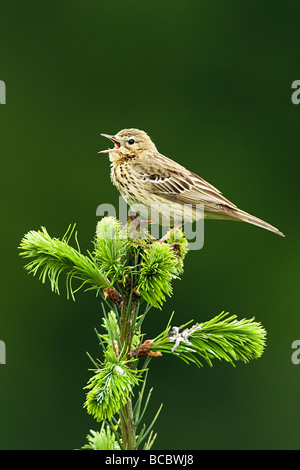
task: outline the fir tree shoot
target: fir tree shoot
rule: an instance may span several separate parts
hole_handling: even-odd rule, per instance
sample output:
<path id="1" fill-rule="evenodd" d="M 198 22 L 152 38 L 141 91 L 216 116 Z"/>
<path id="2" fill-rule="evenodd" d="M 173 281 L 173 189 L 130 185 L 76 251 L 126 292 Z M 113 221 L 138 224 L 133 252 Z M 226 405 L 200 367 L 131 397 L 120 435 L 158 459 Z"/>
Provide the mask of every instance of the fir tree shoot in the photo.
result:
<path id="1" fill-rule="evenodd" d="M 246 363 L 261 356 L 265 348 L 266 330 L 253 319 L 241 319 L 224 312 L 207 321 L 195 323 L 191 320 L 180 326 L 172 326 L 173 315 L 163 331 L 155 339 L 146 339 L 142 329 L 144 319 L 151 309 L 158 326 L 163 314 L 154 309 L 162 310 L 167 297 L 172 297 L 173 284 L 183 272 L 184 259 L 188 251 L 188 244 L 181 230 L 175 230 L 168 239 L 161 243 L 150 236 L 137 224 L 138 219 L 130 217 L 127 226 L 122 227 L 117 219 L 105 216 L 97 225 L 93 251 L 82 254 L 74 226 L 70 227 L 61 239 L 50 236 L 44 227 L 37 231 L 30 231 L 23 238 L 19 247 L 21 256 L 30 261 L 24 266 L 27 271 L 40 279 L 44 283 L 48 281 L 53 292 L 59 293 L 59 281 L 65 275 L 67 297 L 75 300 L 75 293 L 83 287 L 96 293 L 100 299 L 103 314 L 102 322 L 96 332 L 102 356 L 100 360 L 89 356 L 93 364 L 92 375 L 86 386 L 85 409 L 101 424 L 98 431 L 91 430 L 87 437 L 87 443 L 81 448 L 97 450 L 140 449 L 150 450 L 157 436 L 153 429 L 162 407 L 157 410 L 150 424 L 146 425 L 143 420 L 149 403 L 153 387 L 146 394 L 146 381 L 152 359 L 157 357 L 166 361 L 168 355 L 173 355 L 186 362 L 202 366 L 204 361 L 212 367 L 214 360 L 222 360 L 233 365 L 238 361 Z M 138 236 L 133 240 L 131 222 L 135 221 L 134 229 Z"/>

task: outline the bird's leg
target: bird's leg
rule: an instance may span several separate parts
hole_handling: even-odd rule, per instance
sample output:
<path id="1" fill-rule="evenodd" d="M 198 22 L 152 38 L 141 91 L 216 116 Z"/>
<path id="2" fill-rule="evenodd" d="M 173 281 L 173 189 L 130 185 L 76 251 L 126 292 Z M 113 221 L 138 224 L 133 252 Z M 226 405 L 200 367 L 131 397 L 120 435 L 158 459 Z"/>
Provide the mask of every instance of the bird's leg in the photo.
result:
<path id="1" fill-rule="evenodd" d="M 135 212 L 131 211 L 129 211 L 128 216 L 128 220 L 126 224 L 122 229 L 122 231 L 128 230 L 126 229 L 128 228 L 132 229 L 130 230 L 132 231 L 136 229 L 138 227 L 142 228 L 143 224 L 148 225 L 152 224 L 152 222 L 148 220 L 146 221 L 142 220 Z"/>
<path id="2" fill-rule="evenodd" d="M 128 230 L 129 234 L 131 238 L 139 238 L 138 235 L 139 234 L 141 235 L 145 230 L 145 226 L 148 225 L 152 224 L 152 221 L 148 220 L 142 220 L 136 212 L 130 211 L 129 210 L 127 224 L 123 227 L 122 231 L 127 230 Z M 151 245 L 145 244 L 141 243 L 143 242 L 138 241 L 134 241 L 134 243 L 145 247 L 149 247 Z M 148 230 L 146 229 L 147 234 L 148 234 Z"/>
<path id="3" fill-rule="evenodd" d="M 172 233 L 178 228 L 182 226 L 182 222 L 181 222 L 177 224 L 172 228 L 172 229 L 168 231 L 166 235 L 159 240 L 159 243 L 162 243 L 169 238 Z M 148 247 L 152 245 L 146 244 L 141 243 L 143 242 L 135 241 L 135 243 L 139 245 L 144 247 Z M 175 244 L 171 245 L 169 246 L 175 246 Z"/>
<path id="4" fill-rule="evenodd" d="M 138 219 L 138 215 L 135 213 L 131 211 L 128 212 L 128 217 L 126 225 L 123 227 L 122 231 L 128 230 L 126 229 L 131 225 L 132 221 L 136 219 L 137 217 Z"/>
<path id="5" fill-rule="evenodd" d="M 178 228 L 182 226 L 182 222 L 181 222 L 177 224 L 169 231 L 168 231 L 166 235 L 159 240 L 160 243 L 162 243 L 169 238 L 172 233 Z"/>

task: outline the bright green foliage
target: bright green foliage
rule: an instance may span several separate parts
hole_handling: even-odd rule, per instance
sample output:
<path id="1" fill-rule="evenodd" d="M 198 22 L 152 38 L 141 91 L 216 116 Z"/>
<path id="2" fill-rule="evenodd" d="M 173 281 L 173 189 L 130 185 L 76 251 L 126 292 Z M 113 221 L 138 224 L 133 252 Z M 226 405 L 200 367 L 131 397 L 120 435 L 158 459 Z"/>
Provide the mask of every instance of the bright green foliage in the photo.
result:
<path id="1" fill-rule="evenodd" d="M 259 358 L 262 354 L 264 350 L 265 344 L 266 331 L 260 324 L 252 319 L 248 319 L 236 320 L 236 315 L 228 316 L 229 314 L 223 312 L 209 321 L 202 323 L 197 323 L 189 328 L 185 325 L 181 326 L 177 335 L 172 336 L 172 331 L 169 323 L 163 334 L 162 332 L 153 342 L 150 349 L 174 354 L 188 363 L 193 362 L 200 366 L 202 365 L 201 359 L 204 359 L 212 367 L 212 359 L 225 360 L 235 366 L 234 361 L 240 360 L 244 362 L 249 362 L 249 360 Z"/>
<path id="2" fill-rule="evenodd" d="M 96 332 L 102 346 L 110 351 L 115 351 L 116 347 L 115 342 L 118 344 L 118 348 L 121 352 L 121 345 L 119 340 L 120 334 L 119 322 L 117 318 L 116 313 L 112 310 L 106 313 L 104 306 L 102 306 L 104 314 L 102 321 L 102 328 L 106 330 L 106 334 L 99 334 L 97 330 Z"/>
<path id="3" fill-rule="evenodd" d="M 24 267 L 35 276 L 39 272 L 41 281 L 45 284 L 46 278 L 50 280 L 51 289 L 59 294 L 59 280 L 62 273 L 66 274 L 67 297 L 75 300 L 74 294 L 84 286 L 89 286 L 88 290 L 94 289 L 98 292 L 103 288 L 115 286 L 119 290 L 125 283 L 126 275 L 133 275 L 138 276 L 138 288 L 142 298 L 152 306 L 160 308 L 166 299 L 166 295 L 171 296 L 172 292 L 171 280 L 183 271 L 183 259 L 187 250 L 187 242 L 182 235 L 181 231 L 176 231 L 178 239 L 174 250 L 169 244 L 156 242 L 148 246 L 140 246 L 128 237 L 128 231 L 122 230 L 118 221 L 111 217 L 106 217 L 97 224 L 96 236 L 94 242 L 94 251 L 85 255 L 81 253 L 76 232 L 74 236 L 77 249 L 68 244 L 74 232 L 74 227 L 69 229 L 62 239 L 52 238 L 44 227 L 38 231 L 30 231 L 23 238 L 19 247 L 21 256 L 34 259 Z M 73 280 L 80 280 L 79 286 L 74 289 Z M 175 240 L 173 234 L 172 244 Z"/>
<path id="4" fill-rule="evenodd" d="M 130 226 L 122 228 L 115 218 L 107 217 L 98 222 L 93 253 L 82 254 L 73 227 L 69 229 L 62 239 L 52 238 L 44 228 L 38 231 L 31 231 L 24 236 L 19 247 L 21 256 L 31 259 L 25 267 L 28 272 L 39 276 L 43 284 L 48 278 L 53 291 L 59 293 L 59 281 L 62 274 L 66 275 L 67 296 L 74 299 L 74 293 L 84 286 L 88 290 L 96 290 L 102 301 L 103 315 L 101 332 L 96 331 L 103 358 L 96 361 L 90 357 L 95 367 L 86 387 L 87 391 L 84 406 L 89 414 L 102 423 L 99 432 L 91 431 L 87 438 L 88 443 L 82 448 L 95 450 L 130 449 L 150 449 L 156 437 L 152 430 L 160 411 L 160 407 L 148 427 L 142 421 L 151 397 L 152 389 L 145 395 L 146 376 L 152 356 L 164 354 L 159 360 L 166 360 L 166 354 L 173 354 L 187 363 L 194 363 L 200 367 L 205 360 L 212 367 L 214 359 L 223 360 L 234 365 L 237 360 L 245 362 L 260 357 L 264 350 L 266 333 L 263 327 L 252 319 L 239 319 L 224 312 L 208 321 L 191 325 L 192 321 L 178 327 L 171 327 L 171 319 L 164 330 L 153 340 L 147 340 L 142 330 L 143 322 L 151 307 L 162 308 L 167 296 L 172 296 L 172 281 L 182 274 L 184 258 L 188 250 L 188 244 L 181 230 L 175 230 L 165 242 L 156 241 L 142 231 L 140 240 L 130 239 Z M 142 389 L 135 395 L 135 402 L 133 406 L 134 388 L 140 384 Z M 69 245 L 73 235 L 76 248 Z M 159 324 L 157 315 L 154 324 Z M 80 285 L 74 286 L 75 280 Z"/>
<path id="5" fill-rule="evenodd" d="M 93 415 L 98 421 L 105 419 L 110 419 L 113 415 L 119 411 L 121 404 L 125 404 L 129 399 L 133 391 L 133 387 L 139 383 L 139 376 L 137 371 L 129 367 L 130 362 L 125 359 L 117 360 L 113 353 L 105 352 L 106 360 L 100 364 L 98 369 L 95 370 L 95 375 L 90 378 L 86 388 L 90 390 L 87 394 L 85 405 L 89 414 Z"/>
<path id="6" fill-rule="evenodd" d="M 172 246 L 176 256 L 175 259 L 175 263 L 174 267 L 177 274 L 181 274 L 183 272 L 184 264 L 184 260 L 186 255 L 188 251 L 188 242 L 184 235 L 183 231 L 179 229 L 176 229 L 175 231 L 171 233 L 170 237 L 166 240 L 167 243 Z"/>
<path id="7" fill-rule="evenodd" d="M 90 434 L 87 435 L 87 439 L 88 443 L 81 448 L 87 450 L 120 450 L 120 447 L 113 432 L 112 432 L 107 424 L 103 421 L 100 431 L 98 432 L 90 430 Z"/>
<path id="8" fill-rule="evenodd" d="M 117 279 L 121 279 L 126 269 L 126 264 L 128 241 L 126 237 L 127 234 L 121 231 L 119 222 L 114 217 L 105 217 L 97 224 L 96 235 L 94 243 L 95 248 L 94 253 L 98 263 L 109 278 L 112 278 L 112 283 Z"/>
<path id="9" fill-rule="evenodd" d="M 91 255 L 86 256 L 81 254 L 76 235 L 77 250 L 69 245 L 69 241 L 73 233 L 74 229 L 68 230 L 62 239 L 52 238 L 44 227 L 38 231 L 29 231 L 23 238 L 20 245 L 21 255 L 25 258 L 33 258 L 33 260 L 25 266 L 26 270 L 34 275 L 40 273 L 39 277 L 44 284 L 48 277 L 52 291 L 59 294 L 59 280 L 60 276 L 64 271 L 66 274 L 67 297 L 71 296 L 74 300 L 74 293 L 86 284 L 90 284 L 92 289 L 98 290 L 109 286 L 110 284 L 105 274 L 99 265 L 95 261 Z M 81 285 L 74 291 L 73 284 L 74 279 L 79 280 Z"/>
<path id="10" fill-rule="evenodd" d="M 166 300 L 166 295 L 171 296 L 172 294 L 172 290 L 171 279 L 177 277 L 177 271 L 175 267 L 177 264 L 176 255 L 170 246 L 166 244 L 154 243 L 143 253 L 138 288 L 139 292 L 146 301 L 154 307 L 161 308 L 162 304 Z"/>
<path id="11" fill-rule="evenodd" d="M 183 264 L 185 256 L 188 250 L 188 243 L 181 230 L 177 229 L 170 236 L 165 243 L 156 242 L 143 251 L 138 287 L 140 293 L 145 300 L 151 305 L 157 308 L 161 308 L 163 303 L 166 299 L 166 295 L 172 296 L 172 279 L 177 278 L 183 271 Z"/>

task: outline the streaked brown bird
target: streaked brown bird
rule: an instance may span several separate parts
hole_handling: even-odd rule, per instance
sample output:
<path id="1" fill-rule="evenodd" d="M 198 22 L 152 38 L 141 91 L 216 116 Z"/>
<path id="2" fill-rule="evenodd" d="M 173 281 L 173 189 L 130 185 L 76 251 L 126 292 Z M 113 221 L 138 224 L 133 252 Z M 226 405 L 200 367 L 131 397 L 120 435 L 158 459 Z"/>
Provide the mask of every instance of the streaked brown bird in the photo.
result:
<path id="1" fill-rule="evenodd" d="M 192 222 L 202 217 L 209 219 L 221 219 L 241 221 L 250 223 L 271 231 L 279 235 L 284 236 L 278 229 L 266 222 L 241 210 L 222 195 L 220 191 L 197 175 L 179 164 L 159 153 L 155 145 L 146 132 L 136 129 L 123 129 L 115 135 L 100 134 L 114 142 L 114 149 L 102 150 L 98 153 L 108 153 L 111 163 L 111 179 L 129 206 L 139 205 L 139 211 L 142 217 L 150 218 L 151 222 L 165 225 L 166 213 L 169 217 L 170 226 L 176 227 L 187 221 Z"/>

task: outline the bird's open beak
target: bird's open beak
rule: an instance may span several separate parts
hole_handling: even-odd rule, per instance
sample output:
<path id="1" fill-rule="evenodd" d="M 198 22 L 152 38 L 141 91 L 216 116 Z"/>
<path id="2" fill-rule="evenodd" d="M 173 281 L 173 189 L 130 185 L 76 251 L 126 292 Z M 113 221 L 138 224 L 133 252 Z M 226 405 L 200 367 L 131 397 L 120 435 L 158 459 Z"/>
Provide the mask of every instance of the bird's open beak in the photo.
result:
<path id="1" fill-rule="evenodd" d="M 104 150 L 97 152 L 102 154 L 105 153 L 111 153 L 117 151 L 121 146 L 120 142 L 115 138 L 116 137 L 111 135 L 105 134 L 101 134 L 101 136 L 103 136 L 111 140 L 115 145 L 116 146 L 112 149 Z"/>

